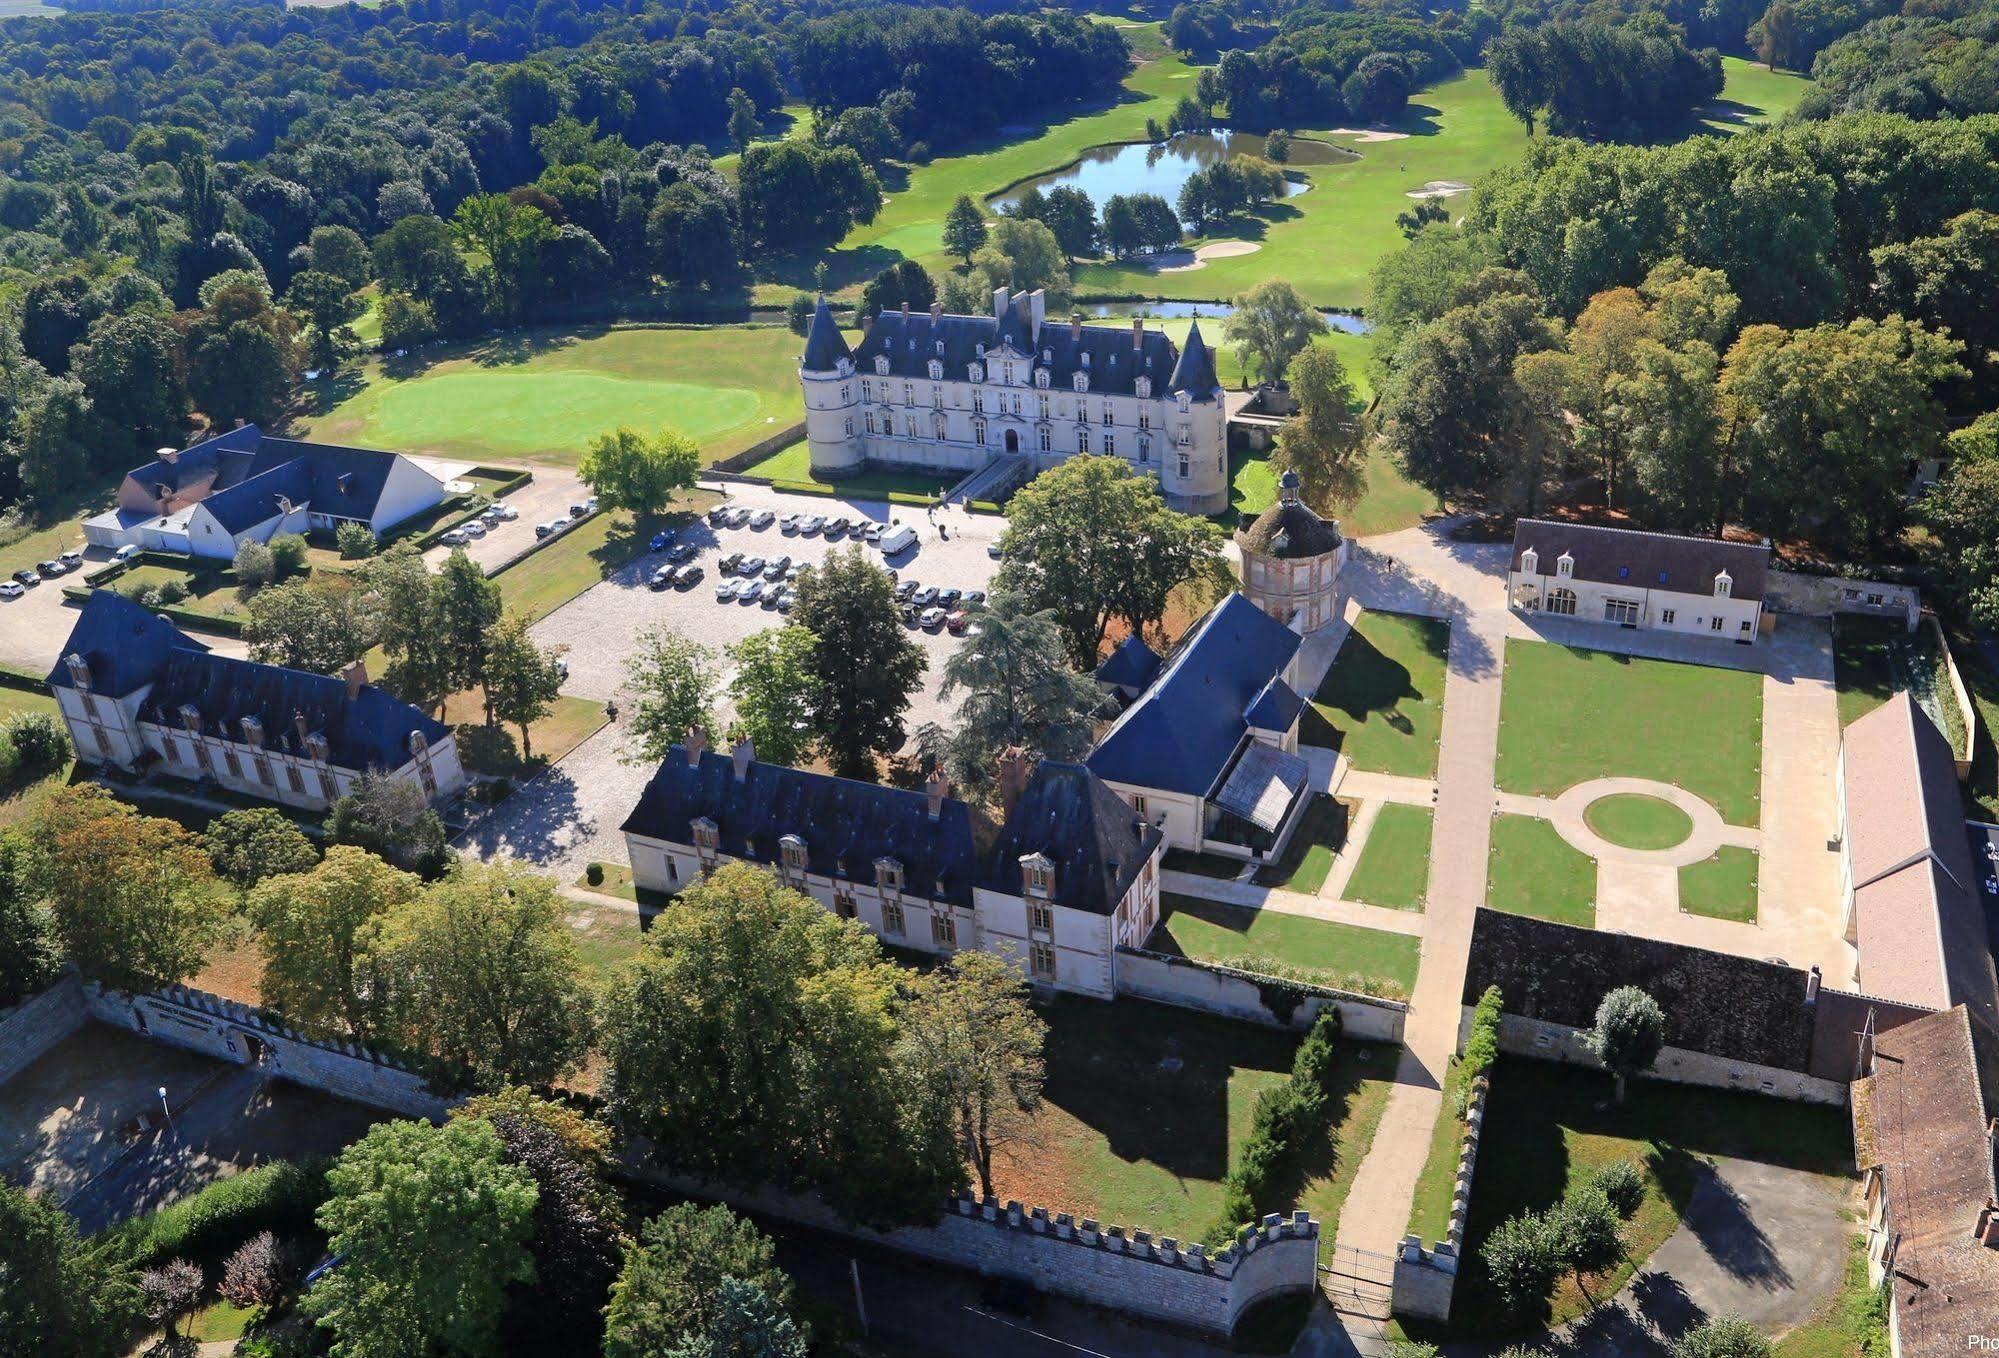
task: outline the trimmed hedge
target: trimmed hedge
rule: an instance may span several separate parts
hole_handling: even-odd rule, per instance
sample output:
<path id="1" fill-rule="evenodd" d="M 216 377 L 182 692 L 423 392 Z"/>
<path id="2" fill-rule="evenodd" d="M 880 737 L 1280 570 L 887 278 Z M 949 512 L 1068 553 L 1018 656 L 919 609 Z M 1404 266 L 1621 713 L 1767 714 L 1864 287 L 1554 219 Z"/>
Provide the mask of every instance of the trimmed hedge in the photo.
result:
<path id="1" fill-rule="evenodd" d="M 1499 1026 L 1503 1010 L 1503 999 L 1499 986 L 1488 986 L 1477 1002 L 1463 1052 L 1458 1058 L 1447 1078 L 1449 1105 L 1461 1123 L 1466 1119 L 1471 1091 L 1479 1078 L 1488 1074 L 1498 1055 Z"/>
<path id="2" fill-rule="evenodd" d="M 1335 1006 L 1323 1010 L 1295 1053 L 1292 1072 L 1285 1084 L 1264 1091 L 1255 1103 L 1250 1134 L 1238 1154 L 1237 1163 L 1224 1180 L 1224 1199 L 1220 1217 L 1209 1233 L 1208 1244 L 1217 1249 L 1232 1243 L 1240 1225 L 1257 1223 L 1265 1213 L 1280 1210 L 1285 1204 L 1275 1201 L 1305 1147 L 1324 1129 L 1331 1107 L 1343 1022 L 1341 1011 Z"/>
<path id="3" fill-rule="evenodd" d="M 329 1195 L 326 1179 L 330 1158 L 316 1157 L 270 1163 L 215 1181 L 195 1193 L 147 1215 L 112 1226 L 98 1238 L 137 1268 L 151 1268 L 177 1257 L 214 1267 L 251 1236 L 268 1229 L 280 1237 L 294 1237 L 314 1231 L 316 1211 Z"/>

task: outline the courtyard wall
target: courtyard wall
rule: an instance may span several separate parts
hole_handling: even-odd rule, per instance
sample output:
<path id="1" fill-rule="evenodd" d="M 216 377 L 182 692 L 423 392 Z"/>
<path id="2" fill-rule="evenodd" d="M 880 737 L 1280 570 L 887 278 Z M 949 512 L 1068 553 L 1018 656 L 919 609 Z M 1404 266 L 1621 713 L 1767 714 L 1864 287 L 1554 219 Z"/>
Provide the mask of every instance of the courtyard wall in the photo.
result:
<path id="1" fill-rule="evenodd" d="M 1116 959 L 1117 993 L 1221 1016 L 1283 1028 L 1305 1031 L 1328 1009 L 1339 1009 L 1346 1038 L 1402 1043 L 1407 1004 L 1351 992 L 1260 975 L 1141 948 L 1120 947 Z"/>

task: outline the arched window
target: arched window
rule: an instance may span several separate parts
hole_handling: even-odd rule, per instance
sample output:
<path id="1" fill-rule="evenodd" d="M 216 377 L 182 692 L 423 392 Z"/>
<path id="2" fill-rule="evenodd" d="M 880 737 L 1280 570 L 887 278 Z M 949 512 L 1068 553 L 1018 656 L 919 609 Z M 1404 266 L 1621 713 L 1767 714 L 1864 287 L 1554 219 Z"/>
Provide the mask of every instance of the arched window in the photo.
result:
<path id="1" fill-rule="evenodd" d="M 1074 376 L 1073 383 L 1074 390 L 1078 392 L 1087 392 L 1089 388 L 1088 381 L 1088 373 L 1079 370 Z"/>

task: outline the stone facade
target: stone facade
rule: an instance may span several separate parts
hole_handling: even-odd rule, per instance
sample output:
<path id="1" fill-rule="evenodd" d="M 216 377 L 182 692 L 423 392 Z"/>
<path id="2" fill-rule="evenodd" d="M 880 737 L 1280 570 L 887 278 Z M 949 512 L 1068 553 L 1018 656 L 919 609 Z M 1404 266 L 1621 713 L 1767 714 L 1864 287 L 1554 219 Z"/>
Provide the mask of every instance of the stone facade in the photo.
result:
<path id="1" fill-rule="evenodd" d="M 88 1014 L 81 986 L 72 975 L 15 1006 L 0 1018 L 0 1086 L 15 1077 L 87 1022 Z"/>
<path id="2" fill-rule="evenodd" d="M 1629 628 L 1645 628 L 1709 636 L 1752 645 L 1761 631 L 1770 547 L 1633 530 L 1525 519 L 1518 521 L 1508 575 L 1508 605 L 1517 612 L 1543 613 Z"/>
<path id="3" fill-rule="evenodd" d="M 1139 948 L 1121 948 L 1117 960 L 1116 977 L 1119 994 L 1266 1025 L 1306 1031 L 1327 1008 L 1341 1011 L 1343 1035 L 1354 1039 L 1401 1044 L 1408 1006 L 1399 1002 L 1318 986 L 1281 980 Z"/>
<path id="4" fill-rule="evenodd" d="M 1340 617 L 1338 578 L 1351 550 L 1336 522 L 1321 518 L 1302 503 L 1300 478 L 1294 470 L 1281 476 L 1278 501 L 1235 536 L 1242 555 L 1243 594 L 1266 614 L 1305 635 L 1330 625 Z"/>

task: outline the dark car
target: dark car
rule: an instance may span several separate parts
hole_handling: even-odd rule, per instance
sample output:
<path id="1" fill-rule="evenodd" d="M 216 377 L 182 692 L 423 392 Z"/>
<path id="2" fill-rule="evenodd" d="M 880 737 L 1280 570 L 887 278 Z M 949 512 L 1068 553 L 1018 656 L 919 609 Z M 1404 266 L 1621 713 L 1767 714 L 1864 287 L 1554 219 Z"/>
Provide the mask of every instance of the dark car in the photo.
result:
<path id="1" fill-rule="evenodd" d="M 691 560 L 697 553 L 697 549 L 691 544 L 685 543 L 679 543 L 670 547 L 667 553 L 667 559 L 671 562 L 678 563 Z"/>
<path id="2" fill-rule="evenodd" d="M 712 507 L 706 514 L 707 521 L 711 527 L 717 527 L 724 526 L 731 513 L 730 507 L 725 505 Z"/>
<path id="3" fill-rule="evenodd" d="M 663 530 L 652 537 L 649 543 L 649 549 L 653 552 L 663 552 L 673 545 L 676 539 L 676 533 L 672 530 Z"/>
<path id="4" fill-rule="evenodd" d="M 42 583 L 41 577 L 33 570 L 24 569 L 15 571 L 12 578 L 25 586 L 32 587 Z"/>
<path id="5" fill-rule="evenodd" d="M 962 597 L 961 591 L 955 588 L 947 588 L 938 593 L 936 603 L 948 610 L 953 609 Z"/>
<path id="6" fill-rule="evenodd" d="M 969 609 L 983 608 L 987 600 L 986 592 L 982 590 L 970 590 L 963 597 L 963 603 Z"/>
<path id="7" fill-rule="evenodd" d="M 900 581 L 895 588 L 895 598 L 900 602 L 907 603 L 917 591 L 920 583 L 914 579 Z"/>
<path id="8" fill-rule="evenodd" d="M 765 569 L 766 578 L 773 580 L 782 580 L 792 564 L 792 558 L 788 555 L 780 555 L 771 559 Z"/>
<path id="9" fill-rule="evenodd" d="M 743 552 L 731 552 L 722 557 L 717 563 L 718 569 L 724 576 L 734 574 L 744 559 Z"/>
<path id="10" fill-rule="evenodd" d="M 670 565 L 662 565 L 651 573 L 648 583 L 653 590 L 663 590 L 673 583 L 675 576 L 675 568 Z"/>
<path id="11" fill-rule="evenodd" d="M 675 585 L 679 587 L 688 587 L 700 582 L 704 574 L 702 567 L 698 564 L 689 563 L 679 568 L 674 580 Z"/>
<path id="12" fill-rule="evenodd" d="M 917 625 L 920 614 L 915 605 L 905 602 L 901 607 L 902 620 L 905 626 L 913 627 Z"/>

